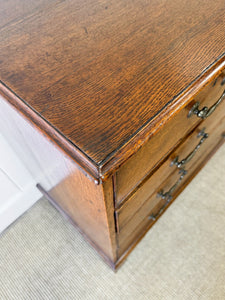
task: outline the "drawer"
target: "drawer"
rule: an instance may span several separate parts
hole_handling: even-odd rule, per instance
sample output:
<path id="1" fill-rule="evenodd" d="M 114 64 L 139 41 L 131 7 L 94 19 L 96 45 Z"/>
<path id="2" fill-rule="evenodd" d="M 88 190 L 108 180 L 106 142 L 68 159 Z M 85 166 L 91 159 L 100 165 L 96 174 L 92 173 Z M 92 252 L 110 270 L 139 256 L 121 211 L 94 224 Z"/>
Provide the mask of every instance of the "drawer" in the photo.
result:
<path id="1" fill-rule="evenodd" d="M 180 141 L 200 123 L 202 119 L 194 115 L 188 118 L 188 114 L 194 103 L 200 102 L 199 108 L 201 109 L 205 106 L 210 107 L 221 97 L 225 88 L 224 79 L 225 74 L 221 73 L 219 77 L 208 85 L 185 107 L 180 111 L 157 133 L 135 154 L 125 163 L 119 168 L 115 175 L 115 204 L 117 208 L 123 200 L 136 188 L 151 171 L 158 164 L 165 158 Z"/>
<path id="2" fill-rule="evenodd" d="M 192 176 L 214 148 L 225 139 L 221 135 L 225 132 L 225 117 L 212 126 L 212 124 L 203 124 L 200 126 L 207 125 L 209 136 L 201 146 L 201 150 L 196 152 L 195 156 L 184 166 L 188 173 L 184 174 L 181 169 L 176 168 L 166 179 L 161 181 L 162 182 L 153 192 L 149 190 L 148 194 L 145 185 L 150 183 L 147 182 L 125 203 L 120 209 L 116 211 L 117 224 L 118 228 L 118 255 L 121 256 L 125 250 L 129 247 L 151 226 L 158 215 L 160 215 L 169 203 L 166 201 L 171 201 L 170 197 L 166 197 L 166 193 L 173 187 L 174 187 L 171 191 L 171 196 L 175 196 Z M 196 134 L 200 128 L 197 128 L 190 136 L 188 140 L 196 139 Z M 145 190 L 147 199 L 143 200 L 142 198 L 143 190 Z M 170 162 L 176 155 L 179 152 L 170 157 Z M 165 199 L 159 196 L 160 193 L 164 195 Z M 159 169 L 163 170 L 164 165 Z M 137 201 L 139 205 L 135 205 Z M 181 146 L 187 149 L 184 145 Z M 134 209 L 132 212 L 132 205 Z"/>
<path id="3" fill-rule="evenodd" d="M 221 104 L 220 109 L 215 111 L 212 118 L 208 118 L 195 128 L 193 132 L 189 136 L 180 146 L 175 149 L 161 166 L 151 175 L 144 180 L 139 188 L 126 199 L 122 204 L 116 211 L 118 232 L 126 225 L 129 220 L 143 204 L 158 188 L 160 184 L 174 172 L 177 168 L 177 166 L 186 168 L 190 166 L 195 159 L 195 156 L 201 155 L 205 148 L 207 148 L 209 143 L 211 139 L 211 135 L 214 135 L 214 127 L 216 127 L 218 123 L 218 120 L 222 120 L 225 114 L 225 100 Z M 204 132 L 210 136 L 208 138 L 204 139 Z M 203 131 L 204 127 L 206 129 Z"/>

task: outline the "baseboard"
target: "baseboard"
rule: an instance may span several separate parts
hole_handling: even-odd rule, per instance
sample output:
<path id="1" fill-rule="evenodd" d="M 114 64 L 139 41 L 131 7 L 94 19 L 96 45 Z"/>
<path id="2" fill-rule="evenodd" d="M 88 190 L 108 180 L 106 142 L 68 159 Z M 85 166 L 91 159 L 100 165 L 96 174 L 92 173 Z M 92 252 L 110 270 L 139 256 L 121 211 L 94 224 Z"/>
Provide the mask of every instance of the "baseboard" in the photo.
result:
<path id="1" fill-rule="evenodd" d="M 32 182 L 24 189 L 22 193 L 16 194 L 15 197 L 10 198 L 5 204 L 0 207 L 0 234 L 11 224 L 26 211 L 37 201 L 42 197 L 42 195 L 38 189 L 36 187 L 36 183 Z"/>

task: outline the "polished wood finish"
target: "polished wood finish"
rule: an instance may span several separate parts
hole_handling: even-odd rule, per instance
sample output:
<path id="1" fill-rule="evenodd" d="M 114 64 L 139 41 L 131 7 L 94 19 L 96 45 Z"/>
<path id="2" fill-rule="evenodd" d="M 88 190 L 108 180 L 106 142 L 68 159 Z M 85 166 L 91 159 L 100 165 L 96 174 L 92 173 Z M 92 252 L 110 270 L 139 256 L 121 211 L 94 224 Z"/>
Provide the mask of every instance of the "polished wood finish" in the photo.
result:
<path id="1" fill-rule="evenodd" d="M 153 224 L 154 220 L 151 216 L 157 216 L 163 206 L 165 205 L 166 201 L 157 195 L 162 188 L 164 192 L 169 190 L 177 181 L 181 175 L 179 174 L 179 170 L 175 170 L 166 180 L 157 187 L 155 192 L 144 203 L 139 205 L 139 210 L 127 221 L 128 217 L 123 215 L 123 222 L 121 225 L 123 226 L 118 235 L 118 257 L 121 257 L 127 250 L 135 241 L 141 235 L 145 232 L 145 228 Z M 219 140 L 220 144 L 222 139 L 223 141 L 225 137 L 222 137 L 222 133 L 225 133 L 225 118 L 223 118 L 211 132 L 211 135 L 202 146 L 201 151 L 197 153 L 195 157 L 191 160 L 187 166 L 187 173 L 182 180 L 178 186 L 177 190 L 182 189 L 182 187 L 192 174 L 211 152 L 217 145 Z M 177 196 L 176 190 L 175 190 L 173 195 Z M 125 217 L 127 222 L 126 224 L 124 221 Z M 197 132 L 194 132 L 195 137 Z M 117 222 L 119 223 L 121 219 Z M 193 135 L 190 136 L 193 138 Z"/>
<path id="2" fill-rule="evenodd" d="M 116 268 L 120 267 L 124 262 L 127 257 L 130 253 L 141 240 L 145 235 L 148 231 L 163 214 L 166 210 L 173 202 L 176 198 L 185 188 L 190 182 L 201 170 L 219 148 L 224 144 L 225 140 L 224 136 L 222 136 L 214 148 L 205 158 L 195 169 L 183 183 L 177 191 L 175 191 L 174 197 L 167 207 L 162 213 L 158 215 L 154 221 L 149 218 L 147 219 L 151 221 L 152 222 L 149 222 L 147 226 L 144 226 L 140 232 L 140 234 L 136 236 L 131 244 L 127 248 L 119 258 L 116 263 Z"/>
<path id="3" fill-rule="evenodd" d="M 194 97 L 193 101 L 190 102 L 169 120 L 161 130 L 153 135 L 150 139 L 127 163 L 123 164 L 116 173 L 115 178 L 116 205 L 119 205 L 138 184 L 143 180 L 145 176 L 151 172 L 152 168 L 164 158 L 181 140 L 185 136 L 202 120 L 195 117 L 187 118 L 188 113 L 194 102 L 200 101 L 200 107 L 206 106 L 211 107 L 222 94 L 225 89 L 224 85 L 221 85 L 225 77 L 225 73 L 221 73 L 218 77 Z"/>
<path id="4" fill-rule="evenodd" d="M 197 143 L 196 133 L 205 126 L 212 133 L 188 166 L 189 174 L 175 192 L 175 198 L 197 171 L 210 154 L 221 142 L 221 134 L 224 130 L 225 100 L 207 120 L 201 120 L 195 116 L 187 118 L 188 112 L 196 101 L 201 102 L 200 107 L 213 105 L 225 89 L 225 65 L 224 4 L 222 0 L 208 1 L 200 4 L 194 0 L 154 1 L 134 0 L 116 1 L 24 0 L 0 1 L 0 130 L 6 137 L 37 182 L 37 186 L 50 201 L 71 220 L 112 267 L 118 266 L 130 250 L 153 223 L 149 218 L 149 213 L 158 214 L 163 203 L 156 195 L 160 188 L 167 189 L 180 177 L 175 167 L 168 166 L 175 155 L 186 156 Z"/>
<path id="5" fill-rule="evenodd" d="M 0 50 L 1 90 L 6 86 L 18 96 L 16 102 L 30 107 L 36 111 L 36 121 L 42 122 L 45 132 L 53 138 L 56 131 L 66 151 L 89 172 L 98 179 L 106 177 L 117 166 L 134 153 L 141 144 L 154 132 L 153 119 L 157 119 L 158 124 L 165 122 L 164 115 L 180 108 L 183 96 L 187 97 L 194 90 L 200 89 L 206 83 L 198 77 L 203 77 L 208 67 L 220 58 L 219 65 L 224 64 L 224 49 L 225 45 L 224 26 L 224 2 L 220 0 L 201 3 L 194 1 L 149 1 L 137 0 L 101 2 L 92 0 L 64 1 L 55 1 L 31 0 L 28 5 L 26 0 L 1 1 L 0 10 L 0 27 L 1 31 Z M 49 122 L 55 130 L 48 127 Z M 119 152 L 124 148 L 122 156 Z M 71 154 L 71 145 L 74 150 Z"/>
<path id="6" fill-rule="evenodd" d="M 154 201 L 159 202 L 159 198 L 155 197 L 160 190 L 160 186 L 163 186 L 164 191 L 169 190 L 172 185 L 179 179 L 180 175 L 176 166 L 170 166 L 174 158 L 178 155 L 180 159 L 185 158 L 193 149 L 199 141 L 197 138 L 199 132 L 204 128 L 206 128 L 206 132 L 210 135 L 204 142 L 198 150 L 195 155 L 188 163 L 183 166 L 183 168 L 189 171 L 193 166 L 197 165 L 204 153 L 208 153 L 210 147 L 214 147 L 217 142 L 218 138 L 225 129 L 224 126 L 224 118 L 219 121 L 219 122 L 207 124 L 202 124 L 196 128 L 190 136 L 173 152 L 162 166 L 140 187 L 137 190 L 116 212 L 117 219 L 118 229 L 122 230 L 130 219 L 134 223 L 135 218 L 133 217 L 135 213 L 141 214 L 140 213 L 142 209 L 142 213 L 139 217 L 140 221 L 142 218 L 142 214 L 146 214 L 151 209 L 146 209 L 146 207 L 153 207 L 155 205 Z M 154 194 L 153 201 L 148 199 L 152 199 L 152 194 Z M 146 201 L 148 202 L 147 206 L 146 205 Z M 167 183 L 163 182 L 166 181 Z"/>
<path id="7" fill-rule="evenodd" d="M 211 143 L 212 138 L 214 138 L 215 133 L 215 128 L 224 117 L 225 107 L 225 100 L 221 104 L 220 109 L 214 112 L 213 119 L 209 118 L 199 124 L 185 140 L 180 143 L 166 159 L 164 159 L 163 163 L 156 167 L 144 181 L 132 191 L 131 195 L 120 206 L 116 211 L 116 215 L 118 231 L 120 231 L 133 216 L 142 206 L 149 197 L 155 192 L 159 192 L 159 187 L 168 177 L 172 178 L 174 173 L 177 169 L 176 164 L 170 165 L 178 155 L 180 161 L 188 156 L 200 142 L 202 136 L 198 136 L 203 129 L 209 136 L 201 145 L 192 159 L 186 163 L 183 167 L 185 169 L 189 169 L 189 167 L 195 163 L 208 148 Z M 180 175 L 174 175 L 177 177 Z"/>

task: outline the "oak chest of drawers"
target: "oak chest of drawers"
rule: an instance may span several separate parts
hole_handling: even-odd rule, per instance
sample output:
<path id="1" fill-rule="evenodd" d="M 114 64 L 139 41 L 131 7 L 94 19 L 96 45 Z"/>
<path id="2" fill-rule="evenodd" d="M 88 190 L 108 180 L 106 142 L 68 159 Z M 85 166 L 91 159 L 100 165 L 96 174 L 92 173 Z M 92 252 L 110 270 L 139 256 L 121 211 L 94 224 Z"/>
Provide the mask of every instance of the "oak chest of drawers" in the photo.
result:
<path id="1" fill-rule="evenodd" d="M 220 0 L 200 4 L 195 1 L 100 1 L 29 1 L 29 5 L 23 1 L 0 1 L 0 129 L 12 145 L 37 182 L 37 187 L 83 234 L 113 268 L 117 267 L 159 217 L 223 142 L 225 135 L 225 40 L 224 2 Z"/>

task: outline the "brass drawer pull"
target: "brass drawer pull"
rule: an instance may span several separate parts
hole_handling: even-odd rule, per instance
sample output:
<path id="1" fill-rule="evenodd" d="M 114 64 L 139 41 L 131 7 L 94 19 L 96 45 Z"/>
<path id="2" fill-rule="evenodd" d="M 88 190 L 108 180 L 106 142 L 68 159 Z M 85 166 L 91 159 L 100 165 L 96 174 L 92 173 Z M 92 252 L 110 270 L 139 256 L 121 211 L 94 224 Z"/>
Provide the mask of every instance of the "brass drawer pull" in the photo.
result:
<path id="1" fill-rule="evenodd" d="M 154 221 L 157 219 L 157 218 L 164 210 L 168 204 L 168 202 L 166 202 L 161 208 L 157 214 L 156 215 L 152 214 L 147 218 Z"/>
<path id="2" fill-rule="evenodd" d="M 164 192 L 162 189 L 158 194 L 158 196 L 162 198 L 163 199 L 165 199 L 168 203 L 172 199 L 172 195 L 174 191 L 180 183 L 184 177 L 187 173 L 188 172 L 184 169 L 180 169 L 179 173 L 181 174 L 180 178 L 177 181 L 169 190 L 170 191 L 168 191 L 164 193 Z"/>
<path id="3" fill-rule="evenodd" d="M 203 143 L 208 137 L 208 135 L 209 134 L 205 133 L 205 128 L 204 128 L 198 133 L 197 137 L 203 136 L 202 137 L 200 141 L 196 147 L 188 154 L 188 156 L 180 161 L 177 160 L 179 160 L 179 156 L 176 156 L 174 160 L 171 162 L 171 166 L 174 165 L 175 165 L 179 168 L 180 168 L 190 161 L 194 156 L 200 147 Z"/>
<path id="4" fill-rule="evenodd" d="M 205 119 L 211 115 L 222 101 L 224 99 L 225 95 L 225 90 L 224 90 L 221 96 L 214 105 L 212 105 L 209 109 L 208 107 L 204 107 L 200 110 L 199 108 L 200 102 L 196 102 L 191 109 L 188 114 L 188 118 L 195 114 L 196 115 L 200 118 Z"/>
<path id="5" fill-rule="evenodd" d="M 153 214 L 149 216 L 149 220 L 150 219 L 154 221 L 155 221 L 158 216 L 162 213 L 165 208 L 169 203 L 172 199 L 172 195 L 174 191 L 180 183 L 184 177 L 187 173 L 188 172 L 184 169 L 180 169 L 179 172 L 181 175 L 180 177 L 175 184 L 171 187 L 169 191 L 165 192 L 164 193 L 163 188 L 157 195 L 158 197 L 162 197 L 161 198 L 166 200 L 165 204 L 164 204 L 156 215 Z"/>

